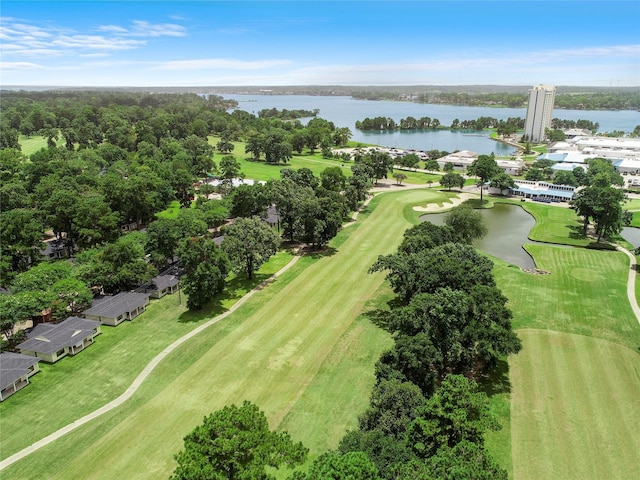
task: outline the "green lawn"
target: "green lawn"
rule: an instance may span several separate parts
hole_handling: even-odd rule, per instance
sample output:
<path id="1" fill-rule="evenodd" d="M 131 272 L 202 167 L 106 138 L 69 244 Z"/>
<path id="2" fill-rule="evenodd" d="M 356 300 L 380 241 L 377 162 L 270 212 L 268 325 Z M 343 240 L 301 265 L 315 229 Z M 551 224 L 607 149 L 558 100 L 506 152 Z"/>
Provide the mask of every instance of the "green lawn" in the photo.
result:
<path id="1" fill-rule="evenodd" d="M 47 139 L 43 137 L 39 136 L 35 136 L 27 137 L 20 134 L 19 141 L 21 148 L 21 152 L 27 157 L 43 148 L 47 148 Z M 64 145 L 64 140 L 60 138 L 57 142 L 57 146 Z"/>
<path id="2" fill-rule="evenodd" d="M 511 359 L 506 392 L 497 391 L 491 398 L 491 405 L 503 424 L 511 429 L 488 434 L 488 447 L 515 479 L 559 478 L 568 479 L 637 478 L 640 473 L 634 457 L 639 449 L 638 430 L 640 358 L 637 352 L 640 344 L 640 327 L 626 299 L 627 257 L 621 253 L 560 246 L 530 245 L 526 247 L 534 257 L 539 267 L 549 271 L 550 275 L 531 275 L 497 260 L 494 271 L 497 283 L 509 299 L 509 306 L 514 313 L 514 327 L 523 341 L 523 351 Z"/>
<path id="3" fill-rule="evenodd" d="M 276 165 L 267 164 L 262 160 L 256 161 L 251 158 L 251 154 L 245 152 L 245 142 L 232 142 L 235 148 L 231 154 L 240 163 L 242 172 L 246 178 L 256 180 L 267 180 L 280 178 L 280 169 L 289 168 L 295 169 L 308 168 L 319 178 L 321 172 L 328 167 L 340 167 L 346 177 L 350 176 L 352 162 L 345 162 L 339 158 L 327 159 L 323 158 L 319 150 L 312 155 L 307 152 L 300 155 L 294 154 L 288 163 Z M 408 176 L 402 183 L 426 185 L 429 180 L 435 182 L 439 181 L 440 175 L 436 175 L 402 170 L 397 171 Z M 218 143 L 219 137 L 209 136 L 209 143 L 214 146 Z M 222 154 L 216 153 L 213 161 L 219 162 Z M 388 179 L 395 181 L 391 173 Z"/>
<path id="4" fill-rule="evenodd" d="M 635 198 L 631 199 L 626 199 L 623 205 L 623 209 L 631 211 L 640 211 L 640 198 Z"/>
<path id="5" fill-rule="evenodd" d="M 533 256 L 538 267 L 551 273 L 547 275 L 534 275 L 521 272 L 518 268 L 508 266 L 501 262 L 495 265 L 494 272 L 498 284 L 510 301 L 509 305 L 514 313 L 514 328 L 535 328 L 580 334 L 610 341 L 636 349 L 640 344 L 640 327 L 634 316 L 626 297 L 626 284 L 629 265 L 627 255 L 613 251 L 600 251 L 581 248 L 530 244 L 525 247 Z"/>
<path id="6" fill-rule="evenodd" d="M 169 206 L 164 210 L 156 214 L 156 218 L 169 218 L 173 219 L 177 218 L 180 207 L 180 202 L 177 200 L 173 200 L 175 201 L 170 202 Z"/>
<path id="7" fill-rule="evenodd" d="M 551 243 L 580 246 L 587 246 L 593 241 L 584 237 L 582 233 L 582 223 L 580 218 L 576 215 L 574 210 L 545 204 L 540 204 L 532 202 L 525 202 L 521 205 L 536 218 L 536 224 L 532 229 L 529 237 L 533 240 Z"/>
<path id="8" fill-rule="evenodd" d="M 512 447 L 514 479 L 560 479 L 567 480 L 640 478 L 640 463 L 637 456 L 640 451 L 640 416 L 638 412 L 640 405 L 640 359 L 637 352 L 620 345 L 585 336 L 535 329 L 523 329 L 518 331 L 524 346 L 522 352 L 512 359 L 510 373 L 513 392 L 511 396 L 511 415 Z"/>
<path id="9" fill-rule="evenodd" d="M 253 282 L 238 277 L 229 281 L 226 292 L 206 309 L 192 314 L 185 309 L 185 296 L 176 294 L 152 301 L 146 312 L 130 322 L 125 322 L 116 327 L 101 326 L 102 332 L 96 339 L 94 344 L 76 356 L 67 357 L 52 365 L 40 362 L 41 371 L 31 379 L 30 385 L 0 405 L 2 441 L 1 456 L 5 458 L 63 426 L 105 404 L 122 393 L 150 360 L 176 339 L 203 323 L 209 318 L 228 309 L 251 288 L 284 266 L 293 257 L 288 252 L 280 252 L 264 265 Z M 32 428 L 23 428 L 27 420 Z"/>
<path id="10" fill-rule="evenodd" d="M 314 456 L 336 446 L 346 429 L 355 427 L 357 415 L 367 406 L 373 379 L 373 363 L 390 344 L 388 336 L 360 316 L 379 290 L 385 287 L 384 274 L 367 275 L 367 270 L 379 254 L 394 252 L 408 223 L 398 211 L 403 205 L 424 203 L 428 196 L 438 198 L 438 192 L 425 190 L 407 190 L 378 196 L 357 223 L 341 232 L 336 242 L 340 247 L 302 260 L 283 276 L 261 291 L 225 320 L 211 327 L 175 351 L 161 363 L 129 402 L 11 466 L 5 472 L 8 478 L 166 478 L 174 467 L 172 456 L 181 448 L 182 437 L 201 421 L 203 416 L 225 405 L 248 399 L 257 403 L 266 413 L 271 426 L 291 430 L 294 439 L 308 442 Z M 118 376 L 118 369 L 103 361 L 101 365 L 77 370 L 74 375 L 89 385 L 83 396 L 98 396 L 103 387 L 86 380 L 96 371 L 107 377 Z M 66 395 L 50 395 L 48 412 L 57 412 L 64 407 L 72 418 L 81 412 L 75 406 L 75 391 L 67 384 Z M 37 423 L 20 435 L 27 444 L 43 436 L 41 425 Z M 29 418 L 34 408 L 26 403 L 11 414 Z M 10 432 L 3 429 L 3 437 L 11 438 L 25 423 L 16 419 Z M 182 327 L 179 317 L 168 314 L 169 326 Z M 136 362 L 136 348 L 122 354 Z M 96 344 L 78 356 L 78 361 L 101 341 L 99 336 Z M 4 457 L 20 447 L 14 446 L 1 453 Z M 200 320 L 188 324 L 193 328 Z"/>

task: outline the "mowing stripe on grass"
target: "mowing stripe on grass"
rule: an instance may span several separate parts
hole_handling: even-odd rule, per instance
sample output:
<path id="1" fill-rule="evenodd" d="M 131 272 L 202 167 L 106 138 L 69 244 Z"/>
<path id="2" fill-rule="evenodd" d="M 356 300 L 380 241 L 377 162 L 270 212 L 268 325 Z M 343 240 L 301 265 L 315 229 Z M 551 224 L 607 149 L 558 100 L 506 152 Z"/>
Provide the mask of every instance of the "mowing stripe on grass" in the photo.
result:
<path id="1" fill-rule="evenodd" d="M 515 480 L 548 478 L 577 479 L 615 479 L 640 478 L 640 463 L 637 456 L 640 451 L 640 417 L 638 413 L 640 406 L 640 355 L 626 347 L 594 338 L 544 330 L 522 329 L 517 331 L 523 343 L 523 350 L 510 360 L 512 452 Z"/>
<path id="2" fill-rule="evenodd" d="M 158 478 L 168 476 L 174 466 L 172 455 L 182 447 L 182 437 L 201 421 L 203 416 L 227 404 L 252 400 L 265 411 L 272 426 L 277 426 L 293 407 L 306 411 L 304 394 L 330 357 L 335 363 L 336 347 L 354 327 L 365 304 L 384 282 L 384 273 L 369 275 L 365 272 L 380 254 L 394 252 L 408 224 L 397 209 L 407 203 L 421 203 L 432 193 L 414 190 L 384 196 L 373 211 L 354 230 L 338 251 L 311 264 L 288 283 L 278 280 L 269 288 L 258 293 L 224 322 L 229 328 L 221 335 L 219 325 L 202 333 L 175 351 L 157 367 L 131 400 L 120 407 L 8 468 L 6 473 L 13 478 L 31 478 L 37 472 L 51 478 Z M 367 405 L 369 392 L 353 392 L 351 398 L 358 398 L 359 412 L 336 405 L 336 418 L 324 419 L 332 424 L 332 430 L 326 433 L 323 446 L 316 443 L 316 448 L 335 446 L 345 429 Z M 344 384 L 334 386 L 348 392 L 360 379 L 360 369 L 349 372 L 347 361 L 336 375 Z M 295 439 L 304 441 L 307 432 L 300 431 Z M 327 392 L 326 402 L 336 401 L 336 397 Z M 346 348 L 341 355 L 351 354 Z M 308 425 L 320 425 L 317 420 Z M 317 437 L 323 434 L 308 432 Z"/>

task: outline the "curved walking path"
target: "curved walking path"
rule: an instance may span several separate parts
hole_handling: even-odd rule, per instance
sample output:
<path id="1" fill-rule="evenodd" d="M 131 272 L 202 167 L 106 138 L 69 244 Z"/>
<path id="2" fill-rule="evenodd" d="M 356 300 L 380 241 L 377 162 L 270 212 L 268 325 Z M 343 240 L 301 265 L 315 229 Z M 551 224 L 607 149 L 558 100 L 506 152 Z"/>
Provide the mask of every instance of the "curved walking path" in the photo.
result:
<path id="1" fill-rule="evenodd" d="M 125 392 L 110 402 L 90 413 L 50 434 L 40 440 L 8 457 L 0 462 L 0 471 L 79 427 L 116 408 L 131 398 L 159 363 L 178 347 L 207 328 L 225 318 L 234 312 L 256 293 L 293 266 L 301 258 L 297 254 L 290 262 L 273 275 L 254 288 L 242 297 L 227 311 L 215 317 L 176 340 L 168 346 L 148 363 L 130 385 Z"/>
<path id="2" fill-rule="evenodd" d="M 256 293 L 289 269 L 299 260 L 300 256 L 296 255 L 291 261 L 272 276 L 254 288 L 237 301 L 230 309 L 206 322 L 173 342 L 148 363 L 130 385 L 125 392 L 110 402 L 52 433 L 31 445 L 0 461 L 0 471 L 81 426 L 118 407 L 131 398 L 159 363 L 178 347 L 212 325 L 222 320 L 234 312 Z M 382 186 L 377 192 L 385 192 L 392 191 L 388 185 Z M 343 228 L 355 222 L 359 210 L 348 224 L 343 225 Z M 371 195 L 361 206 L 366 206 L 373 197 Z M 425 188 L 422 186 L 412 186 L 408 188 Z"/>
<path id="3" fill-rule="evenodd" d="M 616 249 L 624 253 L 629 257 L 630 261 L 630 267 L 628 276 L 627 287 L 627 294 L 629 302 L 636 317 L 636 318 L 640 324 L 640 310 L 635 293 L 635 285 L 637 277 L 637 265 L 636 258 L 634 254 L 628 250 L 616 244 Z"/>

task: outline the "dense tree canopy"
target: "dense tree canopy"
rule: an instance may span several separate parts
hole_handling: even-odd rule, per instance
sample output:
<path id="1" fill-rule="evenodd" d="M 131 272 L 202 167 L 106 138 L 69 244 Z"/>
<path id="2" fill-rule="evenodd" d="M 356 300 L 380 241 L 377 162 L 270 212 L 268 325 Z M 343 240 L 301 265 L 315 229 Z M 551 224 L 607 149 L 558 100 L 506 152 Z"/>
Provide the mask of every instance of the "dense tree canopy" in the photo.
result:
<path id="1" fill-rule="evenodd" d="M 470 243 L 485 236 L 488 230 L 480 212 L 464 204 L 455 207 L 445 215 L 444 221 L 445 225 L 455 232 L 457 237 L 464 243 Z"/>
<path id="2" fill-rule="evenodd" d="M 171 477 L 172 480 L 264 480 L 276 478 L 267 471 L 267 467 L 277 468 L 283 466 L 292 467 L 305 461 L 308 450 L 300 443 L 294 443 L 286 432 L 271 432 L 265 414 L 254 404 L 246 401 L 240 406 L 230 405 L 205 417 L 203 422 L 184 438 L 184 449 L 175 456 L 178 465 Z"/>
<path id="3" fill-rule="evenodd" d="M 434 292 L 437 288 L 447 287 L 469 291 L 476 285 L 485 285 L 494 286 L 495 282 L 491 272 L 494 264 L 490 260 L 476 252 L 472 246 L 456 243 L 447 243 L 430 249 L 408 254 L 393 254 L 385 256 L 380 256 L 370 269 L 371 273 L 379 271 L 388 270 L 388 278 L 394 291 L 407 302 L 416 294 Z"/>
<path id="4" fill-rule="evenodd" d="M 590 222 L 593 221 L 598 242 L 604 237 L 608 237 L 618 233 L 623 229 L 625 216 L 622 206 L 622 202 L 624 199 L 624 193 L 620 190 L 609 185 L 609 175 L 605 173 L 602 173 L 592 178 L 590 186 L 581 189 L 576 192 L 570 203 L 578 215 L 583 217 L 583 232 L 586 236 Z"/>
<path id="5" fill-rule="evenodd" d="M 221 246 L 223 251 L 227 254 L 230 261 L 232 270 L 237 273 L 245 273 L 248 279 L 252 279 L 254 274 L 270 257 L 276 253 L 280 242 L 280 237 L 271 227 L 258 217 L 240 218 L 224 229 L 224 239 Z"/>
<path id="6" fill-rule="evenodd" d="M 453 188 L 457 188 L 462 189 L 464 186 L 465 181 L 463 177 L 459 173 L 447 172 L 441 178 L 439 184 L 449 190 Z"/>
<path id="7" fill-rule="evenodd" d="M 187 305 L 189 309 L 200 309 L 217 294 L 223 291 L 227 275 L 230 269 L 229 261 L 225 253 L 211 240 L 204 237 L 192 237 L 182 240 L 177 252 L 185 273 L 181 279 L 182 289 L 187 295 Z"/>

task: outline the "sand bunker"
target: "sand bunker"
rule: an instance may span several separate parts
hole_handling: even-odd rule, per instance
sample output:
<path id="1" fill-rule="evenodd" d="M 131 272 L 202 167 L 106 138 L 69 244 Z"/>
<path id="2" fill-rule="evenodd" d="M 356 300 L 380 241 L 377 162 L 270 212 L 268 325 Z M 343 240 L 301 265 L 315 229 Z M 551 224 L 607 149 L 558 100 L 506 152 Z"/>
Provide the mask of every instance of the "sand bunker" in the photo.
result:
<path id="1" fill-rule="evenodd" d="M 469 199 L 477 198 L 477 195 L 468 193 L 459 193 L 457 198 L 452 198 L 440 205 L 437 203 L 430 203 L 425 206 L 414 206 L 413 209 L 420 212 L 434 212 L 446 210 L 450 209 L 460 204 Z"/>

